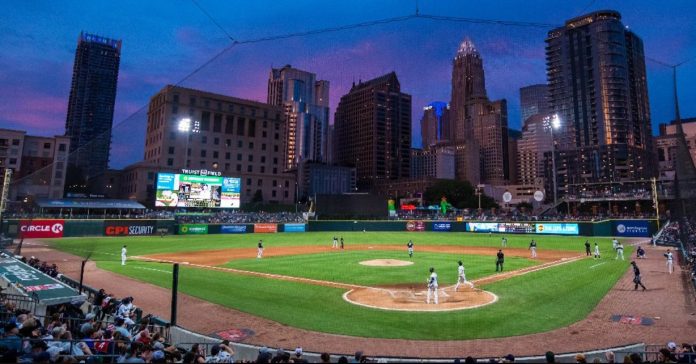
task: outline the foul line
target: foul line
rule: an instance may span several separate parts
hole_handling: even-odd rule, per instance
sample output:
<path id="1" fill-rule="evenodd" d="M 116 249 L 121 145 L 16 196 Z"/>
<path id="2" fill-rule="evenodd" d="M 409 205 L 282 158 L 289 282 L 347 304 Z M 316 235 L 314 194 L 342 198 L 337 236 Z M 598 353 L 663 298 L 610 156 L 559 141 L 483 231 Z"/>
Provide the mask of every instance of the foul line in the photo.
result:
<path id="1" fill-rule="evenodd" d="M 600 263 L 590 266 L 589 269 L 592 269 L 596 267 L 607 263 L 606 261 L 601 263 Z"/>

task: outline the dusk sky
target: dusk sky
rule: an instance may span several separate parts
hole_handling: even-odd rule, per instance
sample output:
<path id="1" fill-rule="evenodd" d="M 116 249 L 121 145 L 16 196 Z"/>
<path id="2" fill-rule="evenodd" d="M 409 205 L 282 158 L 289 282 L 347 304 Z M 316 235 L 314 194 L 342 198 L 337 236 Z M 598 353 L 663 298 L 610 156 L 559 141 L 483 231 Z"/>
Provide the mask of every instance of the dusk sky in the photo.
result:
<path id="1" fill-rule="evenodd" d="M 174 0 L 170 1 L 100 1 L 78 2 L 34 1 L 3 1 L 0 8 L 0 127 L 24 130 L 33 135 L 63 135 L 76 44 L 79 33 L 83 31 L 122 40 L 123 44 L 115 114 L 111 166 L 119 168 L 142 159 L 147 105 L 150 97 L 167 84 L 176 84 L 231 44 L 231 40 L 195 4 L 200 4 L 234 39 L 239 41 L 339 26 L 414 14 L 416 1 L 248 1 Z M 507 98 L 510 127 L 520 129 L 519 87 L 545 82 L 544 40 L 550 27 L 519 26 L 416 19 L 313 35 L 234 46 L 184 81 L 183 86 L 265 102 L 269 69 L 287 64 L 313 73 L 331 83 L 331 119 L 341 95 L 347 93 L 353 81 L 367 80 L 395 70 L 403 91 L 413 96 L 413 146 L 420 146 L 419 123 L 423 107 L 432 101 L 449 101 L 452 58 L 464 36 L 471 38 L 483 57 L 488 94 L 491 99 Z M 562 25 L 569 18 L 600 9 L 612 9 L 621 12 L 624 23 L 643 39 L 647 57 L 669 64 L 691 60 L 677 69 L 682 117 L 696 117 L 696 1 L 615 1 L 589 0 L 567 1 L 432 1 L 420 0 L 420 14 Z M 650 60 L 646 60 L 653 129 L 657 134 L 657 125 L 674 117 L 671 69 Z"/>

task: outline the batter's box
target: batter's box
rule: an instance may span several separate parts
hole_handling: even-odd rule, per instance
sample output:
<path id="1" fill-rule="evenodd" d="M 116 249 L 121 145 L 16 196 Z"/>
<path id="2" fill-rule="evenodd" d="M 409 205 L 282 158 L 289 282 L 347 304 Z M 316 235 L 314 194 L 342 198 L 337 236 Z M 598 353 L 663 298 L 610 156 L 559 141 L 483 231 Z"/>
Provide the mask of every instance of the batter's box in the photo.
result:
<path id="1" fill-rule="evenodd" d="M 231 342 L 240 342 L 256 334 L 254 331 L 249 329 L 229 329 L 223 331 L 217 332 L 212 334 L 212 336 L 218 337 L 224 340 L 228 340 Z"/>
<path id="2" fill-rule="evenodd" d="M 654 324 L 654 320 L 652 318 L 639 316 L 621 315 L 611 315 L 611 321 L 626 324 L 637 325 L 650 326 Z"/>

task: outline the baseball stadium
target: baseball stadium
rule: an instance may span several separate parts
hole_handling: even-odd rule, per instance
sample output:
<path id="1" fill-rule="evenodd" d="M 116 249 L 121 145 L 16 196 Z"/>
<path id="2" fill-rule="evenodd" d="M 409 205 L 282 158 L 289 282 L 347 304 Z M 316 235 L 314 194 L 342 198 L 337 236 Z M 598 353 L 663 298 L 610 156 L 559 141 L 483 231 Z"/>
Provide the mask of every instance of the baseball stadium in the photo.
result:
<path id="1" fill-rule="evenodd" d="M 0 96 L 0 362 L 33 363 L 587 363 L 696 362 L 696 151 L 696 116 L 696 103 L 678 103 L 694 97 L 694 4 L 610 3 L 618 10 L 603 10 L 608 1 L 558 2 L 337 1 L 233 2 L 155 0 L 115 6 L 106 3 L 6 4 L 8 24 L 0 34 L 3 49 Z"/>

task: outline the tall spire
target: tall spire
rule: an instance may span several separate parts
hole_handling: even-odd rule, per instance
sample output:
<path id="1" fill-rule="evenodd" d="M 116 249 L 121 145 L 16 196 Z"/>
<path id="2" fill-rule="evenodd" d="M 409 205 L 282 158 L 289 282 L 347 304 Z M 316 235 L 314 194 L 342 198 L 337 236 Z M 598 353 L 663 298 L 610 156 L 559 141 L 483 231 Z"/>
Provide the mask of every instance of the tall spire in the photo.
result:
<path id="1" fill-rule="evenodd" d="M 469 37 L 467 36 L 461 43 L 457 52 L 457 57 L 469 55 L 476 55 L 478 56 L 479 54 L 475 46 Z"/>

